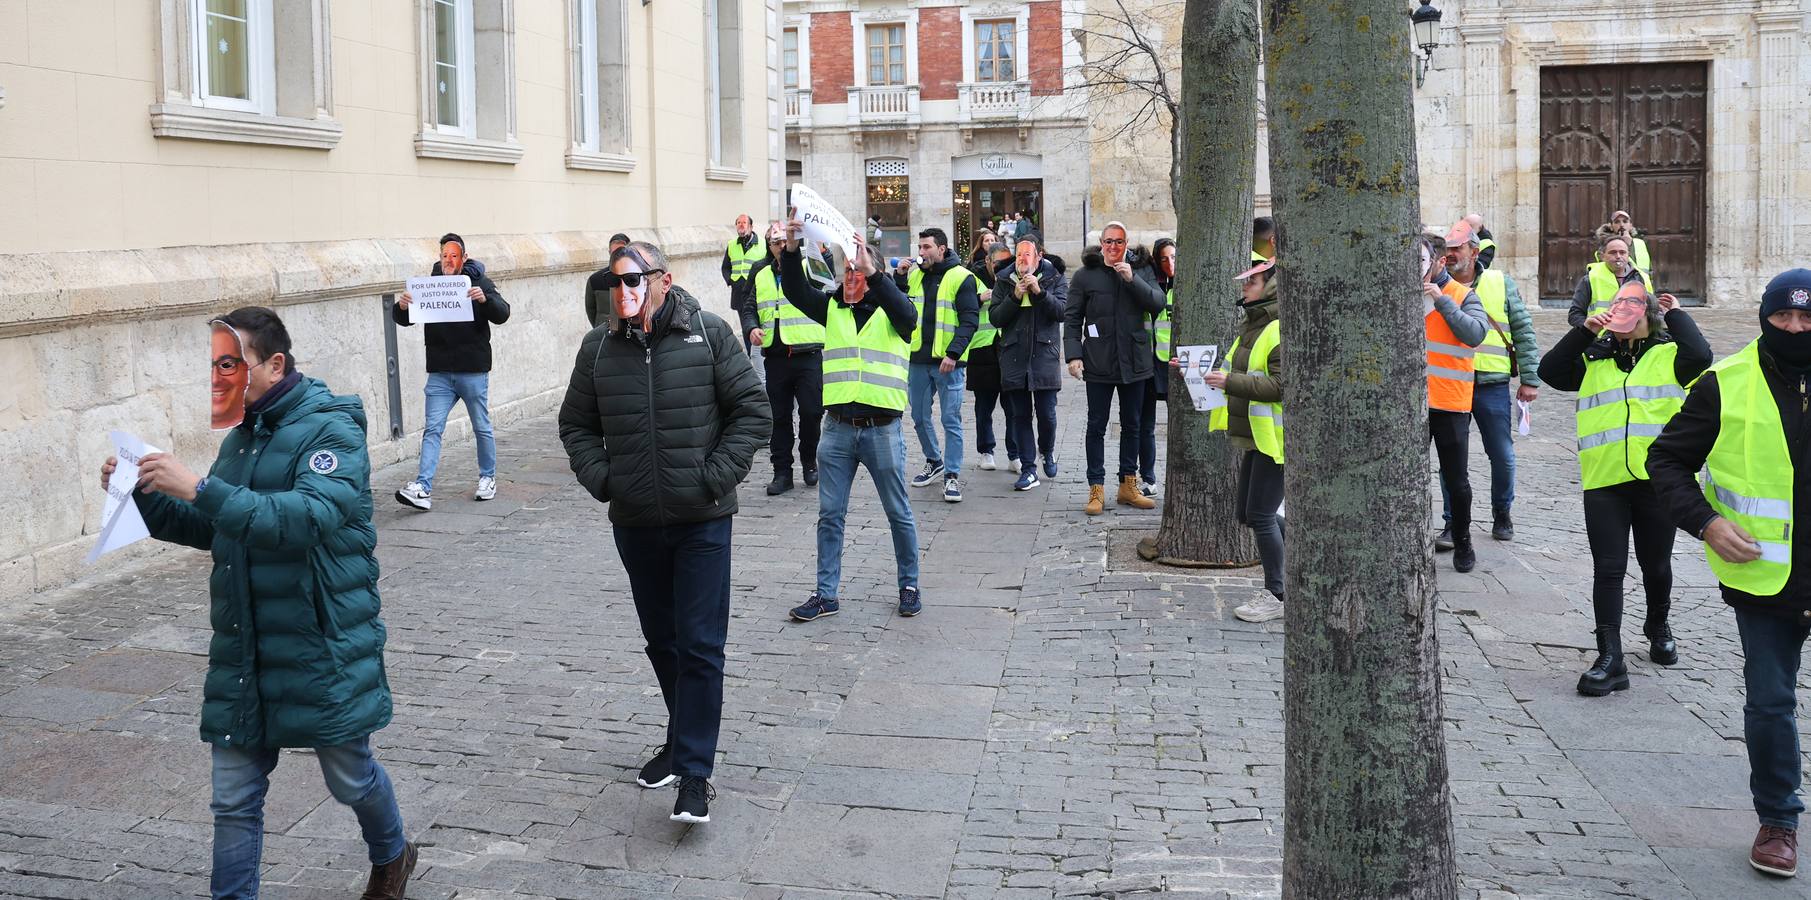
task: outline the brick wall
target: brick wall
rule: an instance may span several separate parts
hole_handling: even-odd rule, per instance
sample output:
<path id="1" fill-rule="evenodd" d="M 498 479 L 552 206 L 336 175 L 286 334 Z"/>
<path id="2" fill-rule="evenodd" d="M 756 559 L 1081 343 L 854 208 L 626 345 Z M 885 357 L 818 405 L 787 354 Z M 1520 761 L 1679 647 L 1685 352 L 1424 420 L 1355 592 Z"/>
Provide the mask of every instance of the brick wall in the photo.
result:
<path id="1" fill-rule="evenodd" d="M 963 51 L 960 12 L 957 7 L 920 7 L 917 46 L 918 54 L 918 73 L 921 100 L 950 100 L 958 97 L 957 84 L 966 78 L 962 68 Z"/>
<path id="2" fill-rule="evenodd" d="M 847 88 L 853 83 L 852 30 L 849 12 L 811 13 L 810 20 L 810 78 L 814 104 L 846 102 Z"/>
<path id="3" fill-rule="evenodd" d="M 1063 41 L 1061 4 L 1056 0 L 1041 0 L 1029 3 L 1028 68 L 1033 96 L 1059 96 L 1063 91 Z"/>

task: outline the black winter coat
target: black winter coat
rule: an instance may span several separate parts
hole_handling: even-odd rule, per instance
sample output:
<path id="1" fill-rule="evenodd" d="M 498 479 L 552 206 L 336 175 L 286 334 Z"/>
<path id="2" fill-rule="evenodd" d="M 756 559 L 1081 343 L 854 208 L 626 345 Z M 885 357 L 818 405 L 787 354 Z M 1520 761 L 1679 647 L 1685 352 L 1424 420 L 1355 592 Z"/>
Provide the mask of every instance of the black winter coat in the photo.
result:
<path id="1" fill-rule="evenodd" d="M 607 503 L 612 524 L 637 527 L 695 523 L 735 514 L 737 508 L 736 487 L 749 472 L 756 450 L 767 446 L 773 422 L 770 404 L 735 329 L 716 315 L 701 310 L 695 298 L 674 285 L 648 336 L 618 320 L 590 331 L 581 346 L 559 416 L 560 435 L 577 479 L 597 500 Z"/>
<path id="2" fill-rule="evenodd" d="M 1010 270 L 997 278 L 989 308 L 990 320 L 999 331 L 997 341 L 1002 390 L 1060 390 L 1062 378 L 1062 328 L 1068 297 L 1068 284 L 1047 257 L 1041 261 L 1037 274 L 1042 292 L 1031 296 L 1032 305 L 1026 308 L 1016 293 Z"/>
<path id="3" fill-rule="evenodd" d="M 1105 264 L 1099 247 L 1090 247 L 1083 253 L 1083 268 L 1075 273 L 1070 282 L 1065 315 L 1064 359 L 1084 361 L 1084 381 L 1114 384 L 1131 384 L 1151 378 L 1154 363 L 1153 334 L 1145 325 L 1150 316 L 1161 313 L 1166 302 L 1162 293 L 1135 276 L 1129 282 Z"/>
<path id="4" fill-rule="evenodd" d="M 470 322 L 429 323 L 423 326 L 426 355 L 426 371 L 430 373 L 488 373 L 492 367 L 492 353 L 490 343 L 490 326 L 503 324 L 510 316 L 511 308 L 485 273 L 482 262 L 467 259 L 460 273 L 470 278 L 473 285 L 482 291 L 486 299 L 484 303 L 474 303 L 475 318 Z M 409 311 L 397 306 L 392 308 L 394 321 L 401 326 L 410 326 Z M 435 262 L 430 272 L 431 277 L 442 275 L 440 262 Z"/>

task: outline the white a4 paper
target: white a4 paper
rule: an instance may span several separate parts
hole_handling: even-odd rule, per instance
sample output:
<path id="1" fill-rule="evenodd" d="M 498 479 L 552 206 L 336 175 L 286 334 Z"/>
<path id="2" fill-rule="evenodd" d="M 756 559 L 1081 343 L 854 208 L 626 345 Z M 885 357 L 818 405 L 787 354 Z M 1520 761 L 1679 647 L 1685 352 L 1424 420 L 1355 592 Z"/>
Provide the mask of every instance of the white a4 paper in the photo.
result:
<path id="1" fill-rule="evenodd" d="M 148 529 L 132 497 L 138 483 L 140 462 L 145 455 L 163 452 L 129 433 L 115 430 L 110 432 L 110 440 L 113 446 L 117 465 L 107 485 L 107 496 L 103 510 L 101 534 L 85 562 L 91 565 L 103 554 L 149 537 Z"/>

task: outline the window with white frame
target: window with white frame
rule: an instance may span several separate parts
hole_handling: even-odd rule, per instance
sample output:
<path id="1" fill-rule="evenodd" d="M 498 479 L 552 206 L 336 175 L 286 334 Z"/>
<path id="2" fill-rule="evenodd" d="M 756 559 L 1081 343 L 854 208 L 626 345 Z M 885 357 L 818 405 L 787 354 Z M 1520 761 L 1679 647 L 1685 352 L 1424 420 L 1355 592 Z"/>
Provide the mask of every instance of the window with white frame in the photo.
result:
<path id="1" fill-rule="evenodd" d="M 416 0 L 419 20 L 419 48 L 422 124 L 415 140 L 417 156 L 488 162 L 515 163 L 523 153 L 516 141 L 514 0 Z"/>
<path id="2" fill-rule="evenodd" d="M 568 167 L 605 171 L 628 172 L 635 167 L 630 148 L 628 81 L 627 4 L 622 0 L 573 0 L 573 145 L 567 156 Z"/>
<path id="3" fill-rule="evenodd" d="M 974 80 L 978 82 L 1011 82 L 1016 80 L 1016 36 L 1017 24 L 1015 20 L 976 21 L 974 28 L 975 42 L 974 51 L 975 65 Z"/>
<path id="4" fill-rule="evenodd" d="M 787 28 L 783 31 L 782 42 L 782 62 L 783 86 L 787 89 L 795 89 L 800 87 L 800 55 L 799 32 L 798 28 Z"/>
<path id="5" fill-rule="evenodd" d="M 744 181 L 747 175 L 743 167 L 742 101 L 743 85 L 741 58 L 742 33 L 738 0 L 706 0 L 706 47 L 707 131 L 709 158 L 706 175 L 711 180 Z"/>
<path id="6" fill-rule="evenodd" d="M 866 36 L 867 86 L 903 85 L 907 83 L 906 67 L 906 29 L 903 23 L 867 25 Z"/>
<path id="7" fill-rule="evenodd" d="M 274 144 L 324 149 L 336 145 L 343 129 L 332 117 L 329 0 L 153 0 L 158 20 L 158 101 L 151 106 L 151 130 L 159 137 Z"/>

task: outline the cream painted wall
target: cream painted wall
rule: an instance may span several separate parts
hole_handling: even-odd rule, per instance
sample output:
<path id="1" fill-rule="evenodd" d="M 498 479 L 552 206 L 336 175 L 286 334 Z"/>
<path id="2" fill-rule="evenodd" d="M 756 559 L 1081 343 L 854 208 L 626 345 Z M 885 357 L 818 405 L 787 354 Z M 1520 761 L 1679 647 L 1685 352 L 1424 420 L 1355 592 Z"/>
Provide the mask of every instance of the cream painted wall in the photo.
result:
<path id="1" fill-rule="evenodd" d="M 524 156 L 514 165 L 417 158 L 411 141 L 419 126 L 418 5 L 410 0 L 331 3 L 333 115 L 346 131 L 332 151 L 153 137 L 148 123 L 159 59 L 155 0 L 0 0 L 0 78 L 8 97 L 0 116 L 0 253 L 23 253 L 436 235 L 446 230 L 518 233 L 723 223 L 745 209 L 760 212 L 768 205 L 767 8 L 760 0 L 742 0 L 745 182 L 706 181 L 702 0 L 629 3 L 634 171 L 625 174 L 572 170 L 564 164 L 570 136 L 568 3 L 563 0 L 515 0 L 517 136 Z"/>

